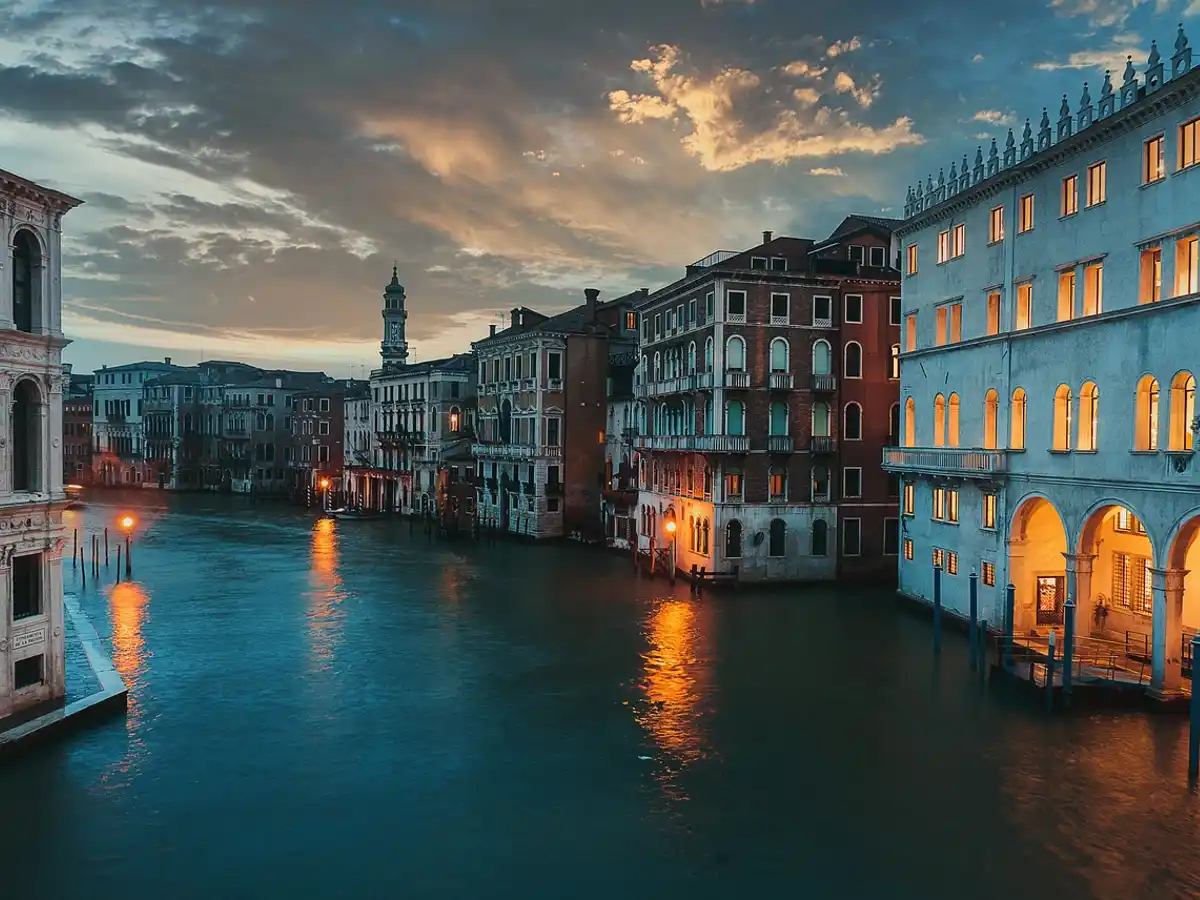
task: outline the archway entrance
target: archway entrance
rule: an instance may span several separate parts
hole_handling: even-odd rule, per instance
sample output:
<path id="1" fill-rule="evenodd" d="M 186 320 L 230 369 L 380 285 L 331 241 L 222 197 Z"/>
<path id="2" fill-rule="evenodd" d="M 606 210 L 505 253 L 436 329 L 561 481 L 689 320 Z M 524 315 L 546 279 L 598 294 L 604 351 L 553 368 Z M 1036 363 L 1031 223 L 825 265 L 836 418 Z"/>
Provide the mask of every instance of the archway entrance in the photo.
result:
<path id="1" fill-rule="evenodd" d="M 1166 614 L 1165 633 L 1164 688 L 1190 687 L 1194 680 L 1194 663 L 1191 647 L 1192 638 L 1200 629 L 1200 512 L 1196 512 L 1182 524 L 1169 547 L 1164 582 Z M 1175 681 L 1175 656 L 1179 657 L 1179 683 Z M 1174 653 L 1175 635 L 1178 634 L 1179 652 Z"/>
<path id="2" fill-rule="evenodd" d="M 1009 540 L 1009 578 L 1014 587 L 1014 610 L 1013 633 L 1016 638 L 1045 636 L 1051 628 L 1062 627 L 1065 600 L 1067 595 L 1066 568 L 1067 539 L 1062 519 L 1051 502 L 1041 497 L 1030 497 L 1019 506 L 1014 517 Z"/>

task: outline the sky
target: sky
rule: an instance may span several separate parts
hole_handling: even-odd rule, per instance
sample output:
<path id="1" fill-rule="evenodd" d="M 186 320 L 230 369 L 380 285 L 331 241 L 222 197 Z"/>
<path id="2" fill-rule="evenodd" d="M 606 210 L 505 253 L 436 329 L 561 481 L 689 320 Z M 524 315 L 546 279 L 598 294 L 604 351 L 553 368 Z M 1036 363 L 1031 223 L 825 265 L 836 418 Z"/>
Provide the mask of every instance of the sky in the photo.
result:
<path id="1" fill-rule="evenodd" d="M 553 313 L 581 302 L 584 287 L 599 287 L 602 299 L 676 280 L 684 266 L 717 250 L 757 245 L 763 232 L 823 238 L 849 213 L 901 216 L 907 187 L 998 138 L 1068 96 L 1073 110 L 1087 80 L 1095 97 L 1107 66 L 1118 83 L 1128 53 L 1142 65 L 1154 38 L 1169 58 L 1179 22 L 1200 42 L 1200 0 L 855 0 L 204 0 L 7 0 L 0 10 L 0 167 L 85 200 L 64 219 L 64 329 L 74 341 L 63 356 L 80 371 L 166 356 L 183 365 L 214 357 L 358 376 L 378 365 L 382 293 L 395 263 L 408 294 L 408 337 L 415 361 L 463 351 L 517 305 Z"/>

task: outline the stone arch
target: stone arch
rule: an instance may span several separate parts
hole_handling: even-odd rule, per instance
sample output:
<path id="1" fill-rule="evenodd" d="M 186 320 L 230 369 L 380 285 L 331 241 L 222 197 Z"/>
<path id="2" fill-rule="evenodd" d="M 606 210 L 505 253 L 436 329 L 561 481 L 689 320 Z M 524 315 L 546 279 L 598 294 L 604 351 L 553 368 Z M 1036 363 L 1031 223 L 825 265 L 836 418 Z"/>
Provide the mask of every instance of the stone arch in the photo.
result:
<path id="1" fill-rule="evenodd" d="M 42 291 L 43 260 L 46 254 L 40 237 L 34 229 L 22 224 L 14 228 L 10 241 L 11 254 L 10 263 L 12 284 L 11 313 L 15 329 L 26 333 L 37 333 L 45 323 L 45 314 Z"/>
<path id="2" fill-rule="evenodd" d="M 1051 499 L 1040 493 L 1026 494 L 1015 506 L 1010 527 L 1008 546 L 1009 580 L 1014 590 L 1013 633 L 1018 639 L 1044 635 L 1048 628 L 1061 627 L 1067 595 L 1066 553 L 1071 545 L 1065 519 Z"/>
<path id="3" fill-rule="evenodd" d="M 42 438 L 43 417 L 42 412 L 45 406 L 45 396 L 40 382 L 36 377 L 26 376 L 18 379 L 13 388 L 10 418 L 11 444 L 10 456 L 13 491 L 44 491 L 46 487 L 46 472 L 44 442 Z"/>

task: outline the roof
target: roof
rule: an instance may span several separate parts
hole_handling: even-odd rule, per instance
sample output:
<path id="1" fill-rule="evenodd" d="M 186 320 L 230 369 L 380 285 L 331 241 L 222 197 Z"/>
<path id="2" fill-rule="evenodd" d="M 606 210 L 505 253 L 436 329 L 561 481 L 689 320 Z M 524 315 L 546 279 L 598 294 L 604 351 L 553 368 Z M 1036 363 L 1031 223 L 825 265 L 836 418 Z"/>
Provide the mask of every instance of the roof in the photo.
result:
<path id="1" fill-rule="evenodd" d="M 144 383 L 149 386 L 163 386 L 180 384 L 187 385 L 204 384 L 205 380 L 201 372 L 193 369 L 179 369 L 179 370 L 154 377 Z"/>
<path id="2" fill-rule="evenodd" d="M 843 219 L 831 235 L 825 240 L 815 244 L 810 252 L 814 253 L 840 242 L 850 237 L 869 231 L 882 234 L 888 237 L 902 225 L 904 220 L 890 218 L 852 214 Z"/>
<path id="3" fill-rule="evenodd" d="M 0 191 L 9 192 L 18 191 L 27 194 L 41 195 L 44 199 L 51 201 L 63 212 L 82 205 L 83 201 L 64 193 L 44 186 L 28 179 L 6 170 L 0 169 Z"/>
<path id="4" fill-rule="evenodd" d="M 116 372 L 137 371 L 156 371 L 162 373 L 176 371 L 183 371 L 187 367 L 177 366 L 170 363 L 155 361 L 144 361 L 116 366 L 103 366 L 99 369 L 95 370 L 95 374 Z"/>
<path id="5" fill-rule="evenodd" d="M 517 311 L 524 313 L 533 313 L 537 318 L 529 323 L 512 326 L 480 340 L 473 342 L 473 348 L 495 341 L 502 341 L 510 338 L 539 333 L 568 334 L 611 333 L 613 329 L 606 324 L 593 318 L 586 303 L 560 313 L 547 317 L 535 311 L 521 308 Z M 636 299 L 640 301 L 646 295 L 639 291 L 603 303 L 597 302 L 595 306 L 596 311 L 610 309 L 621 303 Z"/>

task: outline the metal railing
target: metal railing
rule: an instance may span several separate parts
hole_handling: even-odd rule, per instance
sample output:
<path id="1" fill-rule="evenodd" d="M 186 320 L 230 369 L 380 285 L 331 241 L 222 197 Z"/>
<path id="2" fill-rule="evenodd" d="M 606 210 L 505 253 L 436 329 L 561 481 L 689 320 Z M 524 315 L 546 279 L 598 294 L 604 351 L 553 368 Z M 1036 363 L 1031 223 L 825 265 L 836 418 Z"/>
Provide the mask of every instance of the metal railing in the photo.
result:
<path id="1" fill-rule="evenodd" d="M 688 452 L 714 452 L 747 453 L 749 449 L 749 437 L 744 435 L 642 435 L 634 439 L 635 447 L 640 450 L 654 450 Z"/>
<path id="2" fill-rule="evenodd" d="M 1003 450 L 990 450 L 974 448 L 912 448 L 886 447 L 883 451 L 882 467 L 890 471 L 938 474 L 976 475 L 989 476 L 1006 473 L 1008 468 L 1007 452 Z"/>
<path id="3" fill-rule="evenodd" d="M 691 264 L 688 268 L 707 268 L 718 264 L 738 255 L 740 251 L 722 250 L 717 250 L 705 257 Z"/>
<path id="4" fill-rule="evenodd" d="M 812 390 L 815 392 L 830 393 L 835 391 L 837 386 L 837 381 L 836 376 L 829 374 L 813 374 L 812 379 Z"/>
<path id="5" fill-rule="evenodd" d="M 769 435 L 767 439 L 767 448 L 770 453 L 792 453 L 794 444 L 792 437 L 785 435 Z"/>
<path id="6" fill-rule="evenodd" d="M 725 380 L 726 387 L 733 388 L 749 388 L 751 382 L 750 373 L 745 371 L 726 371 Z"/>
<path id="7" fill-rule="evenodd" d="M 832 453 L 835 447 L 834 438 L 831 436 L 819 436 L 815 435 L 810 437 L 809 442 L 809 449 L 811 453 Z"/>
<path id="8" fill-rule="evenodd" d="M 769 388 L 775 390 L 789 390 L 793 388 L 794 382 L 794 377 L 792 373 L 788 372 L 771 372 L 769 375 Z"/>

